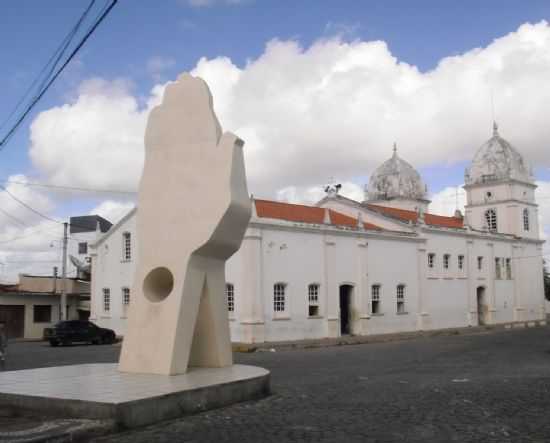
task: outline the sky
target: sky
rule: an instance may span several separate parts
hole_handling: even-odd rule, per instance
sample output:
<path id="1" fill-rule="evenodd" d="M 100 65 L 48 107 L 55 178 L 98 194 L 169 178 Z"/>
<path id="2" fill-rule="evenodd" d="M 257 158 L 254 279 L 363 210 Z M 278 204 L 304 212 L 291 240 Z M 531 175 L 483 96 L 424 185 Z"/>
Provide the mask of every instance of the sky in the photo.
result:
<path id="1" fill-rule="evenodd" d="M 166 0 L 159 2 L 121 0 L 36 107 L 0 155 L 0 181 L 13 195 L 54 220 L 65 220 L 70 216 L 96 212 L 116 222 L 131 207 L 143 163 L 143 134 L 148 113 L 161 99 L 165 84 L 187 70 L 206 79 L 213 93 L 215 109 L 225 130 L 233 131 L 245 140 L 245 158 L 250 191 L 256 196 L 311 204 L 323 195 L 323 188 L 331 179 L 344 184 L 342 193 L 360 200 L 370 173 L 390 156 L 395 141 L 400 155 L 418 169 L 430 192 L 433 212 L 449 214 L 464 204 L 463 173 L 479 146 L 491 136 L 493 118 L 498 121 L 501 135 L 513 144 L 533 167 L 539 188 L 537 194 L 544 237 L 550 233 L 550 156 L 548 152 L 550 100 L 550 3 L 546 1 L 370 1 Z M 8 0 L 0 4 L 0 51 L 4 57 L 0 76 L 0 136 L 10 127 L 8 116 L 90 0 L 62 0 L 46 2 Z M 0 191 L 0 221 L 0 279 L 12 279 L 20 272 L 47 272 L 59 261 L 61 226 L 28 210 Z M 23 185 L 30 182 L 124 192 L 119 193 L 63 191 Z M 108 0 L 96 0 L 95 12 Z"/>

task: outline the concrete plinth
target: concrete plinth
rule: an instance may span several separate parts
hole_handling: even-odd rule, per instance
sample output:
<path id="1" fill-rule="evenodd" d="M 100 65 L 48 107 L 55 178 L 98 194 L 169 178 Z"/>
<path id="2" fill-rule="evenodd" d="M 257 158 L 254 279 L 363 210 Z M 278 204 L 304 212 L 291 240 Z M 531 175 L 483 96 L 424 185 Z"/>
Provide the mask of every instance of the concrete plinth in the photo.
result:
<path id="1" fill-rule="evenodd" d="M 31 411 L 61 417 L 83 417 L 91 419 L 110 419 L 125 427 L 135 427 L 223 406 L 242 401 L 260 398 L 270 393 L 270 373 L 266 369 L 251 366 L 237 365 L 221 368 L 192 368 L 185 374 L 172 376 L 126 373 L 118 372 L 116 364 L 86 364 L 6 372 L 0 373 L 0 408 L 10 408 L 16 412 Z"/>

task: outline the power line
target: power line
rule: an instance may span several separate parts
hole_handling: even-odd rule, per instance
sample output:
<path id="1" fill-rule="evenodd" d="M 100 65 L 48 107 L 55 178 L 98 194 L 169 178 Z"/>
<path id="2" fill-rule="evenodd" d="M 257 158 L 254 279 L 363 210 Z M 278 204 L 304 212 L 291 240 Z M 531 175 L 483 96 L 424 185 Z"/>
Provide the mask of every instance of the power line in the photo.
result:
<path id="1" fill-rule="evenodd" d="M 50 221 L 57 223 L 61 223 L 61 222 L 50 217 L 33 208 L 13 195 L 8 189 L 1 185 L 0 184 L 0 189 L 2 189 L 15 201 L 34 213 L 47 220 Z"/>
<path id="2" fill-rule="evenodd" d="M 135 191 L 116 190 L 108 189 L 96 189 L 92 188 L 76 187 L 56 185 L 49 184 L 45 183 L 31 182 L 25 182 L 9 180 L 0 180 L 2 182 L 6 184 L 12 184 L 31 187 L 37 187 L 50 188 L 54 189 L 75 191 L 84 192 L 105 193 L 122 194 L 135 195 L 138 193 Z"/>
<path id="3" fill-rule="evenodd" d="M 43 77 L 42 81 L 37 89 L 41 90 L 44 86 L 46 82 L 51 76 L 55 68 L 76 34 L 95 2 L 95 0 L 92 0 L 75 25 L 65 37 L 57 49 L 44 66 L 38 75 L 29 87 L 1 126 L 0 129 L 3 129 L 13 116 L 38 82 L 41 77 Z M 49 66 L 49 72 L 45 77 L 44 74 Z"/>
<path id="4" fill-rule="evenodd" d="M 6 211 L 4 209 L 0 208 L 0 212 L 4 214 L 5 216 L 14 221 L 21 226 L 25 227 L 29 226 L 26 223 L 16 217 L 12 215 Z"/>
<path id="5" fill-rule="evenodd" d="M 111 3 L 102 10 L 91 27 L 89 29 L 72 52 L 61 66 L 33 99 L 11 128 L 0 142 L 0 152 L 6 147 L 9 140 L 27 116 L 38 102 L 41 99 L 61 73 L 76 55 L 85 43 L 116 4 L 119 0 L 111 0 Z"/>

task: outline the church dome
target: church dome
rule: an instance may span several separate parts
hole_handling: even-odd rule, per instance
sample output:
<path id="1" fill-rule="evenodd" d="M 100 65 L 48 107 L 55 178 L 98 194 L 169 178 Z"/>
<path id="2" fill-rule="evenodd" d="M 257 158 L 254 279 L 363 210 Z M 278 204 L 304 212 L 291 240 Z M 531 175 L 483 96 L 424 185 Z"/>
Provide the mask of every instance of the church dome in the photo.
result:
<path id="1" fill-rule="evenodd" d="M 465 176 L 465 184 L 470 185 L 511 179 L 529 183 L 533 183 L 533 179 L 530 169 L 519 152 L 507 141 L 501 137 L 498 132 L 498 126 L 494 122 L 493 131 L 493 136 L 479 148 L 469 168 L 466 169 Z"/>
<path id="2" fill-rule="evenodd" d="M 396 146 L 394 144 L 394 151 L 392 157 L 386 161 L 374 171 L 369 180 L 367 191 L 368 201 L 400 199 L 424 200 L 426 197 L 427 189 L 418 172 L 407 162 L 400 158 L 397 154 Z"/>

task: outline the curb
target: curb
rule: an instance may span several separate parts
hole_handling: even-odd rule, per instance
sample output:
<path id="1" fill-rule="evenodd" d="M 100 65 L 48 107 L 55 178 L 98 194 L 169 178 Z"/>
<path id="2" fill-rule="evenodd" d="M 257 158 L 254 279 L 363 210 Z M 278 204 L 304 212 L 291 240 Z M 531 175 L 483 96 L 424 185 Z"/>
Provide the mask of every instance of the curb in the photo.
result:
<path id="1" fill-rule="evenodd" d="M 389 334 L 380 334 L 363 336 L 357 335 L 353 335 L 334 338 L 328 338 L 312 340 L 303 340 L 279 342 L 267 342 L 250 344 L 244 343 L 233 343 L 233 351 L 236 352 L 244 353 L 309 349 L 338 346 L 393 342 L 442 336 L 463 335 L 469 335 L 494 331 L 508 331 L 538 327 L 546 327 L 548 323 L 544 320 L 539 321 L 517 322 L 503 324 L 458 328 L 454 328 L 426 331 L 417 331 Z"/>

